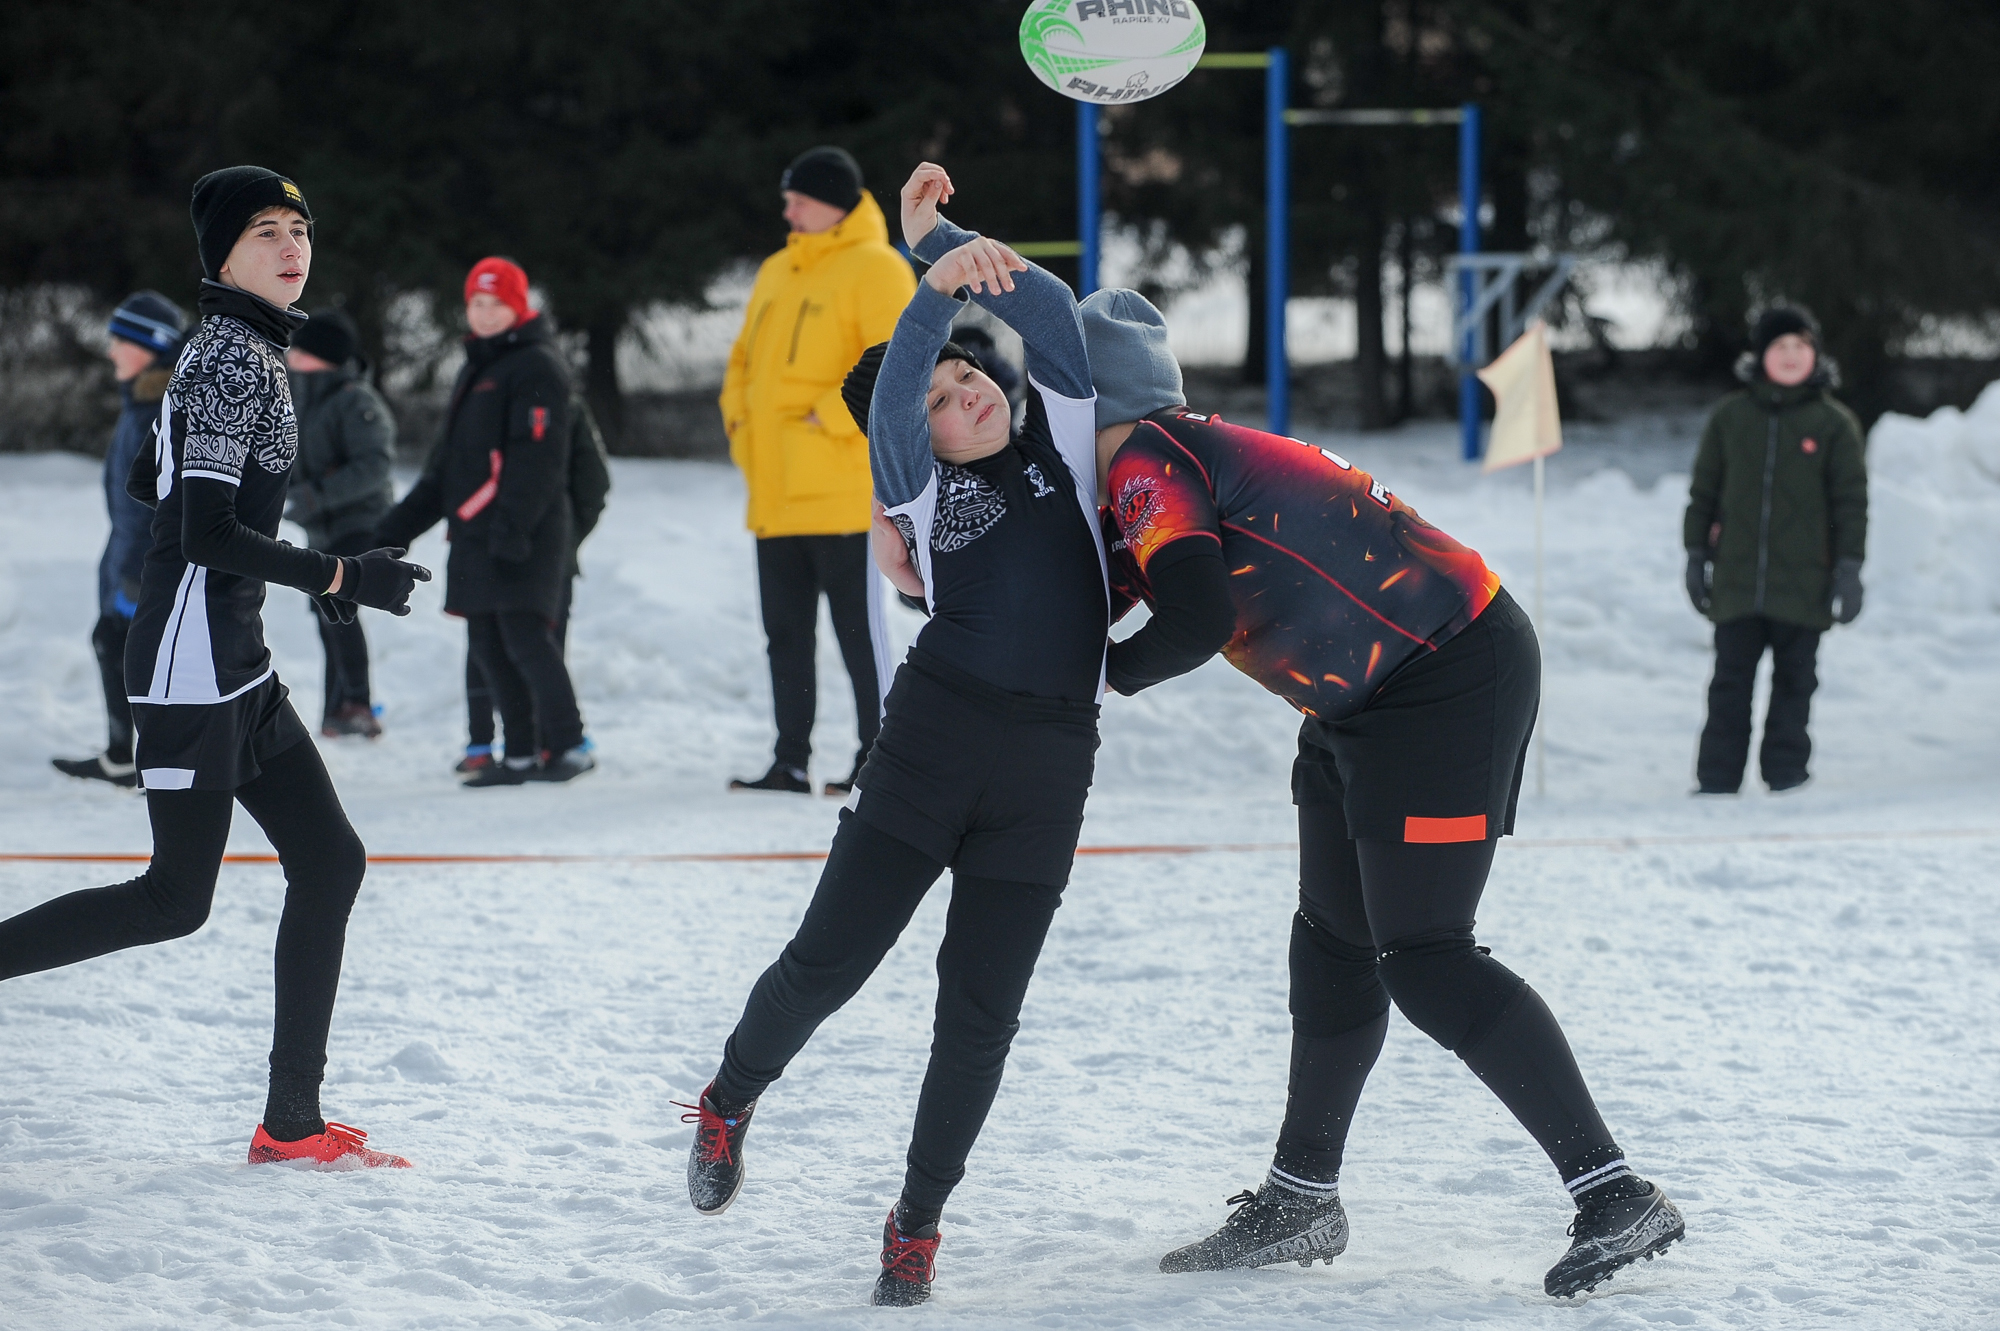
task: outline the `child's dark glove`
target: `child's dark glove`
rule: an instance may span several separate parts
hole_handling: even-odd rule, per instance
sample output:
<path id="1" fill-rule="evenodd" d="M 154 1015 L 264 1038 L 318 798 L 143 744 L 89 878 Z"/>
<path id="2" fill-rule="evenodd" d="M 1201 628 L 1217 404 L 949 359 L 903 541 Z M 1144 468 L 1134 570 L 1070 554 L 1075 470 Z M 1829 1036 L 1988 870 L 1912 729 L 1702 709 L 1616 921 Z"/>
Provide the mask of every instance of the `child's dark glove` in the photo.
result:
<path id="1" fill-rule="evenodd" d="M 1863 588 L 1860 576 L 1861 559 L 1843 558 L 1837 562 L 1834 570 L 1830 598 L 1830 608 L 1836 622 L 1844 625 L 1852 622 L 1861 611 L 1863 600 Z"/>
<path id="2" fill-rule="evenodd" d="M 1698 550 L 1689 550 L 1685 576 L 1686 590 L 1695 609 L 1704 614 L 1711 608 L 1711 598 L 1707 554 Z"/>

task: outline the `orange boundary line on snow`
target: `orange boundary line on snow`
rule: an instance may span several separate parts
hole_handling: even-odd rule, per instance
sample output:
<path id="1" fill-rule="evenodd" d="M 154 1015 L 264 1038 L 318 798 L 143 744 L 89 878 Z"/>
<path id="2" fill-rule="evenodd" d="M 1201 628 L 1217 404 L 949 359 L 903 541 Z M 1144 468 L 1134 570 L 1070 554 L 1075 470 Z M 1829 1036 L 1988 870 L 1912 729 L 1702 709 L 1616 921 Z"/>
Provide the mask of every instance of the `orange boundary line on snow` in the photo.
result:
<path id="1" fill-rule="evenodd" d="M 1584 848 L 1626 850 L 1651 847 L 1773 843 L 1809 843 L 2000 838 L 2000 829 L 1959 828 L 1901 831 L 1802 833 L 1696 834 L 1657 836 L 1556 838 L 1511 838 L 1514 847 L 1526 849 Z M 495 865 L 516 864 L 817 862 L 827 859 L 827 851 L 802 851 L 593 854 L 371 854 L 367 862 L 376 865 Z M 1271 843 L 1152 844 L 1080 846 L 1078 856 L 1183 855 L 1297 850 L 1296 842 Z M 148 863 L 150 853 L 108 852 L 0 852 L 0 863 Z M 279 858 L 274 853 L 234 853 L 223 856 L 227 864 L 276 864 Z"/>

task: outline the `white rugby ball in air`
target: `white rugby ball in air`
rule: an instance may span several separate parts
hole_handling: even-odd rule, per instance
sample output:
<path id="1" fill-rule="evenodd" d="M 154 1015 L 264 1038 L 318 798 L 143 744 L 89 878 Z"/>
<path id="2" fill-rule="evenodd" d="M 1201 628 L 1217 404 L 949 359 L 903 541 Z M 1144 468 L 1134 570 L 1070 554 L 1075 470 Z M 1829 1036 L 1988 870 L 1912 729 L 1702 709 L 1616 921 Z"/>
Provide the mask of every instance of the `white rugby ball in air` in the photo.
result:
<path id="1" fill-rule="evenodd" d="M 1205 24 L 1194 0 L 1034 0 L 1022 19 L 1018 38 L 1025 61 L 1043 83 L 1073 100 L 1103 105 L 1116 105 L 1150 99 L 1172 88 L 1192 71 L 1205 48 Z"/>

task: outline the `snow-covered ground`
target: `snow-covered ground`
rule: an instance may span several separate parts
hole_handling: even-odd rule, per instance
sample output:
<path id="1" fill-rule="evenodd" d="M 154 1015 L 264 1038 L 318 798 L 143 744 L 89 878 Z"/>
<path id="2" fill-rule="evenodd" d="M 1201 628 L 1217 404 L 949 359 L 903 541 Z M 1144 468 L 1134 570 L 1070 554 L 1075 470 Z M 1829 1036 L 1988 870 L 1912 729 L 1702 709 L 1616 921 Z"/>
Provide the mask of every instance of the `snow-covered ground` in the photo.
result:
<path id="1" fill-rule="evenodd" d="M 1278 843 L 1279 848 L 1081 858 L 1029 1000 L 1006 1085 L 946 1220 L 937 1299 L 907 1319 L 942 1326 L 1986 1327 L 2000 1324 L 2000 773 L 2000 391 L 1971 414 L 1877 428 L 1875 538 L 1867 613 L 1824 643 L 1813 785 L 1798 795 L 1694 803 L 1686 795 L 1708 664 L 1706 627 L 1683 603 L 1677 534 L 1693 423 L 1676 419 L 1579 430 L 1550 468 L 1545 797 L 1525 796 L 1519 836 L 1500 850 L 1480 934 L 1558 1010 L 1620 1142 L 1686 1209 L 1689 1241 L 1572 1305 L 1543 1298 L 1539 1276 L 1565 1247 L 1566 1198 L 1531 1141 L 1457 1062 L 1399 1019 L 1360 1114 L 1344 1183 L 1355 1238 L 1334 1267 L 1162 1278 L 1157 1256 L 1221 1222 L 1225 1195 L 1260 1178 L 1281 1111 L 1287 1034 L 1284 956 L 1293 889 L 1289 711 L 1219 662 L 1137 700 L 1109 699 L 1087 845 Z M 759 1113 L 745 1195 L 716 1221 L 686 1207 L 679 1109 L 707 1080 L 748 985 L 787 938 L 812 890 L 814 863 L 604 859 L 575 863 L 378 865 L 354 914 L 325 1105 L 419 1163 L 413 1172 L 313 1174 L 241 1164 L 261 1103 L 278 870 L 225 868 L 212 922 L 192 939 L 0 985 L 0 1327 L 877 1324 L 864 1303 L 923 1065 L 942 888 L 862 996 L 826 1026 Z M 823 849 L 835 802 L 725 794 L 722 783 L 767 761 L 768 695 L 738 478 L 716 465 L 620 462 L 606 523 L 586 549 L 571 658 L 604 770 L 569 786 L 462 792 L 447 772 L 461 741 L 461 630 L 425 587 L 409 620 L 369 615 L 387 737 L 322 746 L 353 818 L 373 852 L 626 856 Z M 102 510 L 88 461 L 0 457 L 0 853 L 145 851 L 143 801 L 62 779 L 45 760 L 102 743 L 88 633 Z M 1482 552 L 1529 603 L 1533 546 L 1526 472 L 1483 478 L 1454 460 L 1445 428 L 1326 439 Z M 318 645 L 302 598 L 277 590 L 266 614 L 279 664 L 309 718 L 317 707 Z M 129 865 L 0 863 L 0 917 L 59 892 L 130 875 Z M 825 644 L 817 777 L 845 772 L 853 730 L 835 655 Z M 232 847 L 267 849 L 242 817 Z"/>

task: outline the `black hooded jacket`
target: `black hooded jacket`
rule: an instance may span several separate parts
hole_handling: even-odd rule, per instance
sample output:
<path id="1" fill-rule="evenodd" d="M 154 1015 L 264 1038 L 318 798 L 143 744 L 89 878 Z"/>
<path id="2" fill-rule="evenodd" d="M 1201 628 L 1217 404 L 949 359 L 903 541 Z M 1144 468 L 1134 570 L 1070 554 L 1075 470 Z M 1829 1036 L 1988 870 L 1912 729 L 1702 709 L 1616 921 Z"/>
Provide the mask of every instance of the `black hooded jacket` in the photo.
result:
<path id="1" fill-rule="evenodd" d="M 570 462 L 571 376 L 556 347 L 549 316 L 538 315 L 494 337 L 466 339 L 467 361 L 454 387 L 443 431 L 417 483 L 375 529 L 378 544 L 404 547 L 443 518 L 449 543 L 445 609 L 458 615 L 530 610 L 555 620 L 571 561 L 571 514 L 567 496 Z"/>

